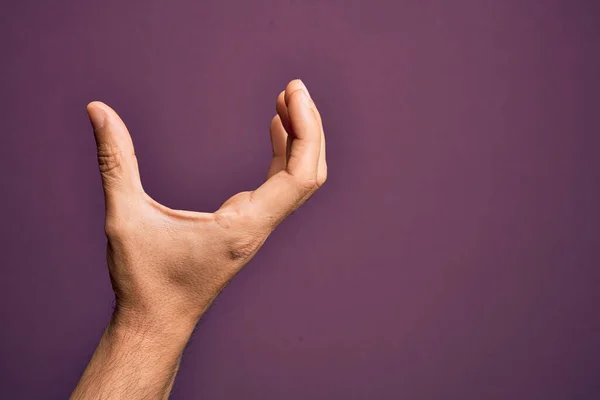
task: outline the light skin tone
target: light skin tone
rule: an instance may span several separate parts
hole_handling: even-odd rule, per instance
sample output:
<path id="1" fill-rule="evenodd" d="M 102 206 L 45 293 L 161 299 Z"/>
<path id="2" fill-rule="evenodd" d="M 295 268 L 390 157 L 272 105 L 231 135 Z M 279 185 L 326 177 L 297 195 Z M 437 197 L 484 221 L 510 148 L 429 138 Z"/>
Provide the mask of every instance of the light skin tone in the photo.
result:
<path id="1" fill-rule="evenodd" d="M 320 115 L 305 86 L 299 79 L 289 83 L 276 100 L 276 114 L 269 125 L 273 154 L 265 182 L 256 190 L 237 193 L 213 213 L 175 210 L 158 203 L 144 192 L 130 135 L 122 120 L 109 106 L 99 102 L 89 103 L 87 110 L 94 130 L 106 207 L 105 229 L 108 240 L 107 261 L 116 301 L 113 315 L 93 355 L 70 399 L 168 399 L 183 351 L 196 324 L 218 294 L 243 266 L 247 264 L 279 223 L 302 204 L 325 182 L 327 175 L 324 132 Z"/>

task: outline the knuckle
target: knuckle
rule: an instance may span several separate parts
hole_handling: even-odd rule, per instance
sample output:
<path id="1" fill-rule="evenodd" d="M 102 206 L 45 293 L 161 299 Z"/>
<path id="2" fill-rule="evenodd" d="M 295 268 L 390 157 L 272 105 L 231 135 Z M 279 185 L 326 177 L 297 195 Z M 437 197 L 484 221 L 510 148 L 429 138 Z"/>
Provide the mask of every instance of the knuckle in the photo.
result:
<path id="1" fill-rule="evenodd" d="M 214 213 L 215 222 L 226 232 L 225 249 L 225 256 L 229 261 L 240 262 L 247 260 L 255 254 L 263 243 L 263 236 L 259 224 L 253 216 L 242 212 L 237 208 L 232 207 L 231 209 L 222 210 Z"/>
<path id="2" fill-rule="evenodd" d="M 228 258 L 233 261 L 241 261 L 245 260 L 249 258 L 257 252 L 262 242 L 259 240 L 257 235 L 246 234 L 240 236 L 236 238 L 235 242 L 231 243 L 228 249 Z"/>
<path id="3" fill-rule="evenodd" d="M 107 220 L 105 224 L 105 232 L 106 236 L 110 239 L 114 238 L 118 238 L 121 234 L 122 230 L 120 226 L 114 222 L 110 222 Z"/>
<path id="4" fill-rule="evenodd" d="M 238 221 L 242 217 L 240 211 L 236 208 L 229 209 L 216 211 L 213 215 L 214 220 L 222 229 L 227 230 L 234 228 Z"/>
<path id="5" fill-rule="evenodd" d="M 108 239 L 115 240 L 119 240 L 131 236 L 132 230 L 131 223 L 128 223 L 127 220 L 114 217 L 107 217 L 105 221 L 105 233 Z"/>
<path id="6" fill-rule="evenodd" d="M 117 145 L 103 143 L 98 145 L 97 152 L 98 162 L 101 173 L 108 173 L 120 167 L 123 162 L 123 153 Z"/>
<path id="7" fill-rule="evenodd" d="M 233 261 L 247 261 L 256 254 L 268 236 L 269 236 L 270 230 L 267 225 L 254 223 L 250 225 L 240 225 L 238 229 L 232 233 L 228 242 L 228 258 Z"/>
<path id="8" fill-rule="evenodd" d="M 297 180 L 297 183 L 300 189 L 304 192 L 311 192 L 319 188 L 318 178 L 314 177 L 316 178 L 301 178 Z"/>

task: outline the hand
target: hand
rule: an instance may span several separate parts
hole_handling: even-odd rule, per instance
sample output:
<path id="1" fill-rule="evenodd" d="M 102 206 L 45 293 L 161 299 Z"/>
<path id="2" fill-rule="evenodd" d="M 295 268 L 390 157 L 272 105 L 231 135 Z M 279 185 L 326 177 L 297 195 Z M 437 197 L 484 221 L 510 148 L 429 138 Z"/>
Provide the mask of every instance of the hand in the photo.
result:
<path id="1" fill-rule="evenodd" d="M 229 199 L 214 213 L 173 210 L 156 202 L 143 191 L 131 137 L 123 122 L 111 108 L 100 102 L 90 103 L 87 108 L 94 129 L 106 206 L 105 230 L 108 239 L 107 260 L 116 302 L 115 313 L 70 399 L 167 399 L 171 390 L 183 350 L 196 323 L 220 291 L 260 248 L 268 236 L 281 221 L 310 197 L 325 181 L 327 173 L 324 135 L 320 115 L 302 82 L 296 80 L 289 83 L 276 102 L 277 113 L 271 122 L 270 131 L 273 154 L 266 181 L 254 191 L 238 193 Z"/>
<path id="2" fill-rule="evenodd" d="M 282 220 L 310 197 L 326 180 L 325 140 L 320 114 L 300 79 L 289 83 L 276 100 L 277 115 L 271 120 L 270 131 L 273 155 L 266 180 L 257 190 L 239 193 L 228 199 L 215 213 L 208 213 L 174 210 L 158 203 L 145 193 L 143 189 L 131 138 L 123 122 L 111 108 L 100 102 L 90 103 L 87 108 L 94 130 L 106 205 L 105 231 L 108 239 L 107 258 L 116 304 L 112 324 L 161 331 L 190 330 L 221 290 L 232 278 L 256 253 L 273 230 Z"/>

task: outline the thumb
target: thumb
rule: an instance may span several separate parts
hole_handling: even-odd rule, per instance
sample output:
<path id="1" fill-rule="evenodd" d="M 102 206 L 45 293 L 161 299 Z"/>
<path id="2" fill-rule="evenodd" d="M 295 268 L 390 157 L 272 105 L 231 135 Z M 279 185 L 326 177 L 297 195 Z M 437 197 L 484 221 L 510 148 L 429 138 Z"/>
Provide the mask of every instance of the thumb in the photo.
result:
<path id="1" fill-rule="evenodd" d="M 101 102 L 93 102 L 87 105 L 87 111 L 94 131 L 99 167 L 101 174 L 105 198 L 107 214 L 116 214 L 121 207 L 127 207 L 132 196 L 137 196 L 143 192 L 133 145 L 130 135 L 124 123 L 112 108 Z"/>

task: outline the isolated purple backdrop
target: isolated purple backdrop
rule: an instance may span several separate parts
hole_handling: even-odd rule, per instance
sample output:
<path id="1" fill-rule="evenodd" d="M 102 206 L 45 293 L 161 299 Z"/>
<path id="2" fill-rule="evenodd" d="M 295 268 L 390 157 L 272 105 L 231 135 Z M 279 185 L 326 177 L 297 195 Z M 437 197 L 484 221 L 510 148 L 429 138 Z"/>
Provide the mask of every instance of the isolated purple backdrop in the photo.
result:
<path id="1" fill-rule="evenodd" d="M 159 201 L 171 207 L 213 212 L 229 195 L 258 186 L 267 170 L 270 153 L 268 127 L 277 95 L 291 78 L 303 78 L 322 112 L 328 141 L 329 181 L 319 193 L 277 229 L 262 250 L 222 294 L 202 321 L 186 352 L 173 394 L 174 399 L 591 399 L 600 398 L 600 163 L 598 159 L 600 124 L 600 3 L 592 1 L 347 1 L 14 1 L 3 1 L 0 22 L 1 209 L 3 214 L 0 289 L 0 397 L 8 399 L 65 399 L 75 385 L 110 315 L 112 298 L 104 257 L 103 201 L 92 133 L 84 108 L 90 100 L 103 100 L 118 111 L 132 131 L 145 189 Z"/>

